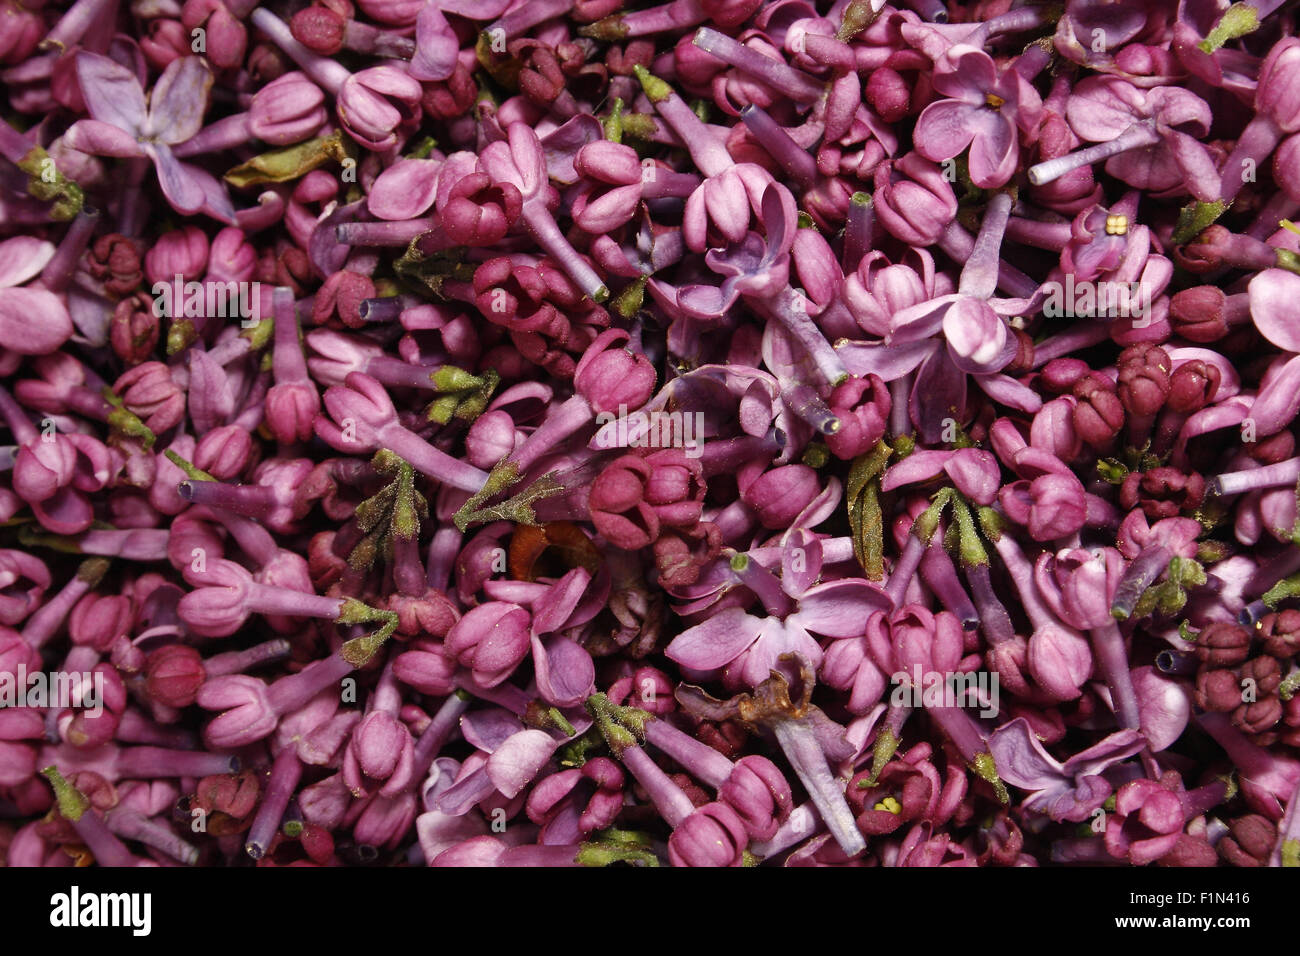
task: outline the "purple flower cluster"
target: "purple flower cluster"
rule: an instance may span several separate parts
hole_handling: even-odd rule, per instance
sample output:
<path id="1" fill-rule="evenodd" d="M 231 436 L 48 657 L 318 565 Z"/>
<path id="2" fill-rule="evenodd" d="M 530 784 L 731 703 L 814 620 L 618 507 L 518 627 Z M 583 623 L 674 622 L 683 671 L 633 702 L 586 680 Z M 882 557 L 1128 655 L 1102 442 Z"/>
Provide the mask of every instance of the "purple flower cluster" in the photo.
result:
<path id="1" fill-rule="evenodd" d="M 10 3 L 0 23 L 0 864 L 17 865 L 829 866 L 1300 866 L 1300 331 L 1300 47 L 1296 13 L 1275 0 L 1127 4 L 1009 0 L 316 0 L 305 2 Z"/>

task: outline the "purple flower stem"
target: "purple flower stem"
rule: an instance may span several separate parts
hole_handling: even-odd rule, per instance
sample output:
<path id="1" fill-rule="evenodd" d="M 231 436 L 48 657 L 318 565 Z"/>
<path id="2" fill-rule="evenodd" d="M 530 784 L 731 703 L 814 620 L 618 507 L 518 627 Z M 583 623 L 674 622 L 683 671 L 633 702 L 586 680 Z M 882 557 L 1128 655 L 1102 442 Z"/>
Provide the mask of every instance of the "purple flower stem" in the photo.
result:
<path id="1" fill-rule="evenodd" d="M 663 818 L 674 829 L 696 809 L 689 797 L 649 756 L 641 747 L 633 745 L 625 748 L 620 756 L 623 763 L 643 787 Z"/>
<path id="2" fill-rule="evenodd" d="M 855 192 L 851 199 L 847 217 L 843 242 L 842 266 L 846 273 L 856 270 L 863 257 L 872 247 L 875 219 L 871 194 L 864 192 Z"/>
<path id="3" fill-rule="evenodd" d="M 1124 865 L 1124 861 L 1111 856 L 1107 851 L 1103 839 L 1093 837 L 1089 838 L 1068 838 L 1055 841 L 1051 846 L 1051 859 L 1053 863 L 1076 864 L 1094 864 L 1112 866 Z"/>
<path id="4" fill-rule="evenodd" d="M 88 531 L 73 540 L 82 554 L 112 557 L 144 562 L 164 561 L 167 557 L 167 544 L 170 534 L 169 529 L 136 529 L 122 530 L 113 529 Z"/>
<path id="5" fill-rule="evenodd" d="M 315 82 L 330 94 L 336 96 L 343 84 L 351 75 L 347 69 L 336 61 L 316 54 L 304 46 L 295 39 L 289 26 L 263 6 L 252 11 L 250 18 L 254 26 L 269 38 L 274 45 L 287 55 Z"/>
<path id="6" fill-rule="evenodd" d="M 273 709 L 280 714 L 288 713 L 301 707 L 323 690 L 336 684 L 353 671 L 354 666 L 336 653 L 323 660 L 318 660 L 296 673 L 280 678 L 267 688 L 267 697 Z"/>
<path id="7" fill-rule="evenodd" d="M 417 435 L 394 422 L 382 430 L 381 439 L 382 443 L 422 474 L 455 488 L 472 492 L 478 491 L 488 479 L 487 473 L 439 450 Z"/>
<path id="8" fill-rule="evenodd" d="M 1167 568 L 1171 555 L 1170 549 L 1162 545 L 1154 545 L 1145 549 L 1131 561 L 1116 591 L 1111 607 L 1111 613 L 1117 620 L 1126 620 L 1132 613 L 1140 596 L 1160 575 Z"/>
<path id="9" fill-rule="evenodd" d="M 460 718 L 468 710 L 472 699 L 467 693 L 458 690 L 446 698 L 414 745 L 412 781 L 423 781 L 433 762 L 459 725 Z"/>
<path id="10" fill-rule="evenodd" d="M 1009 220 L 1006 231 L 1006 238 L 1011 241 L 1060 253 L 1072 239 L 1072 225 L 1067 222 L 1045 222 L 1013 216 Z"/>
<path id="11" fill-rule="evenodd" d="M 115 740 L 119 742 L 185 750 L 194 748 L 198 742 L 194 734 L 178 726 L 160 726 L 134 708 L 127 708 L 123 713 L 115 734 Z"/>
<path id="12" fill-rule="evenodd" d="M 813 804 L 807 803 L 795 808 L 769 841 L 751 845 L 750 850 L 757 856 L 764 859 L 770 858 L 788 849 L 803 840 L 821 832 L 824 826 L 822 820 Z"/>
<path id="13" fill-rule="evenodd" d="M 610 35 L 601 39 L 622 39 L 669 31 L 681 31 L 704 22 L 708 16 L 700 0 L 671 0 L 666 3 L 645 9 L 612 16 L 596 25 L 606 24 L 602 29 Z"/>
<path id="14" fill-rule="evenodd" d="M 61 51 L 75 44 L 112 8 L 116 6 L 115 0 L 77 0 L 63 15 L 45 37 L 40 46 L 44 50 L 57 49 Z"/>
<path id="15" fill-rule="evenodd" d="M 118 806 L 104 814 L 104 821 L 109 831 L 120 838 L 145 844 L 188 866 L 196 864 L 199 858 L 199 849 L 177 836 L 169 827 L 150 818 L 129 807 Z"/>
<path id="16" fill-rule="evenodd" d="M 778 742 L 795 772 L 807 791 L 820 816 L 844 853 L 851 857 L 863 851 L 866 844 L 844 795 L 843 786 L 833 775 L 812 725 L 808 720 L 788 718 L 775 721 L 772 726 Z"/>
<path id="17" fill-rule="evenodd" d="M 358 309 L 359 316 L 363 321 L 371 323 L 386 323 L 399 320 L 403 311 L 424 303 L 416 297 L 405 295 L 398 295 L 363 300 Z"/>
<path id="18" fill-rule="evenodd" d="M 818 100 L 825 91 L 825 84 L 806 73 L 791 67 L 783 61 L 766 56 L 711 28 L 703 27 L 696 32 L 693 42 L 696 47 L 751 76 L 777 92 L 800 104 L 809 104 Z"/>
<path id="19" fill-rule="evenodd" d="M 490 35 L 495 31 L 499 30 L 508 38 L 512 39 L 523 36 L 533 27 L 550 19 L 564 15 L 572 9 L 574 0 L 531 0 L 528 4 L 518 5 L 487 27 L 484 32 Z"/>
<path id="20" fill-rule="evenodd" d="M 179 158 L 187 158 L 210 153 L 229 150 L 245 146 L 254 137 L 249 126 L 250 112 L 241 112 L 218 120 L 203 128 L 190 139 L 172 148 L 173 153 Z"/>
<path id="21" fill-rule="evenodd" d="M 807 423 L 817 432 L 828 435 L 837 433 L 843 425 L 815 390 L 805 385 L 788 385 L 782 389 L 781 397 L 783 404 L 798 417 Z"/>
<path id="22" fill-rule="evenodd" d="M 965 709 L 959 706 L 927 706 L 925 710 L 953 743 L 968 763 L 975 764 L 988 749 L 984 736 L 978 724 Z"/>
<path id="23" fill-rule="evenodd" d="M 261 859 L 270 845 L 278 829 L 290 799 L 297 787 L 302 775 L 302 765 L 298 757 L 296 747 L 290 745 L 282 748 L 272 766 L 268 783 L 262 802 L 253 821 L 245 846 L 246 853 L 255 860 Z"/>
<path id="24" fill-rule="evenodd" d="M 233 485 L 222 482 L 186 480 L 178 483 L 177 490 L 180 497 L 197 505 L 226 510 L 250 518 L 264 518 L 277 503 L 275 489 L 264 485 Z"/>
<path id="25" fill-rule="evenodd" d="M 544 250 L 557 261 L 582 292 L 597 302 L 603 302 L 609 297 L 609 291 L 597 273 L 575 249 L 563 234 L 550 211 L 541 199 L 524 202 L 520 218 L 532 236 Z"/>
<path id="26" fill-rule="evenodd" d="M 970 586 L 973 602 L 978 610 L 982 631 L 987 641 L 994 646 L 1014 638 L 1014 627 L 1007 611 L 994 590 L 991 579 L 990 566 L 986 564 L 974 564 L 965 568 L 967 581 Z"/>
<path id="27" fill-rule="evenodd" d="M 946 550 L 940 547 L 925 548 L 920 566 L 921 577 L 926 585 L 944 607 L 959 618 L 964 631 L 974 631 L 980 624 L 979 613 L 959 580 L 954 563 Z"/>
<path id="28" fill-rule="evenodd" d="M 1140 122 L 1134 124 L 1114 139 L 1107 142 L 1097 144 L 1032 166 L 1027 173 L 1029 181 L 1036 186 L 1045 185 L 1074 170 L 1134 149 L 1149 147 L 1161 141 L 1153 125 L 1147 122 Z"/>
<path id="29" fill-rule="evenodd" d="M 769 460 L 778 454 L 782 446 L 773 433 L 760 437 L 747 435 L 720 441 L 707 441 L 704 445 L 700 458 L 701 466 L 706 477 L 711 477 L 718 474 L 733 473 L 744 463 L 760 458 Z"/>
<path id="30" fill-rule="evenodd" d="M 961 271 L 958 290 L 960 294 L 985 299 L 991 298 L 997 287 L 1000 248 L 1003 240 L 1013 201 L 1009 193 L 999 192 L 989 202 L 971 252 Z"/>
<path id="31" fill-rule="evenodd" d="M 946 23 L 950 20 L 945 5 L 939 0 L 905 0 L 905 5 L 916 13 L 925 21 L 937 23 Z"/>
<path id="32" fill-rule="evenodd" d="M 463 541 L 463 536 L 453 525 L 447 524 L 437 529 L 434 533 L 428 552 L 426 577 L 429 587 L 439 591 L 447 591 L 451 573 Z"/>
<path id="33" fill-rule="evenodd" d="M 274 334 L 272 369 L 276 384 L 311 384 L 300 341 L 298 323 L 292 290 L 285 287 L 277 287 L 273 292 Z"/>
<path id="34" fill-rule="evenodd" d="M 387 30 L 351 19 L 346 21 L 342 38 L 343 46 L 353 51 L 385 58 L 394 58 L 408 60 L 414 56 L 417 44 L 413 38 L 401 35 L 391 30 Z"/>
<path id="35" fill-rule="evenodd" d="M 1292 220 L 1300 211 L 1300 202 L 1292 199 L 1280 190 L 1267 201 L 1250 226 L 1244 230 L 1244 234 L 1261 241 L 1265 240 L 1279 229 L 1280 220 Z"/>
<path id="36" fill-rule="evenodd" d="M 1067 356 L 1075 352 L 1110 339 L 1110 331 L 1106 323 L 1100 322 L 1077 321 L 1067 330 L 1049 337 L 1034 346 L 1034 367 L 1041 367 L 1054 359 Z"/>
<path id="37" fill-rule="evenodd" d="M 523 474 L 541 458 L 590 422 L 594 416 L 591 407 L 581 395 L 574 395 L 555 408 L 542 424 L 536 428 L 506 460 L 516 466 L 519 474 Z M 482 484 L 481 480 L 478 486 L 466 490 L 477 491 Z"/>
<path id="38" fill-rule="evenodd" d="M 292 651 L 292 645 L 285 639 L 273 639 L 245 649 L 221 653 L 208 658 L 204 662 L 204 669 L 208 678 L 244 672 L 258 666 L 287 659 Z"/>
<path id="39" fill-rule="evenodd" d="M 915 534 L 909 534 L 902 551 L 887 582 L 884 590 L 895 608 L 900 607 L 907 588 L 916 574 L 928 544 Z"/>
<path id="40" fill-rule="evenodd" d="M 96 209 L 83 206 L 71 223 L 60 241 L 55 253 L 42 271 L 40 280 L 47 290 L 57 293 L 65 291 L 72 281 L 78 264 L 88 245 L 100 216 Z"/>
<path id="41" fill-rule="evenodd" d="M 1163 674 L 1174 676 L 1194 676 L 1199 668 L 1199 662 L 1193 653 L 1171 649 L 1166 649 L 1159 652 L 1155 659 L 1155 667 Z"/>
<path id="42" fill-rule="evenodd" d="M 1222 713 L 1197 713 L 1194 718 L 1204 731 L 1218 743 L 1241 776 L 1251 780 L 1259 787 L 1278 793 L 1289 793 L 1300 784 L 1300 762 L 1265 749 L 1252 742 L 1245 734 L 1231 723 L 1230 715 Z"/>
<path id="43" fill-rule="evenodd" d="M 793 140 L 782 126 L 758 105 L 751 103 L 741 111 L 740 118 L 756 141 L 803 190 L 809 189 L 816 183 L 818 175 L 816 160 Z"/>
<path id="44" fill-rule="evenodd" d="M 239 768 L 237 759 L 229 755 L 207 752 L 194 752 L 147 746 L 139 746 L 117 750 L 110 758 L 118 779 L 137 779 L 200 777 L 234 772 Z"/>
<path id="45" fill-rule="evenodd" d="M 1098 669 L 1110 690 L 1116 713 L 1123 727 L 1137 729 L 1141 727 L 1140 712 L 1136 690 L 1133 684 L 1124 639 L 1116 623 L 1112 621 L 1090 631 L 1091 641 Z"/>
<path id="46" fill-rule="evenodd" d="M 956 262 L 961 263 L 968 261 L 973 252 L 975 241 L 955 220 L 947 226 L 939 239 L 937 244 L 941 250 Z M 1015 267 L 1000 259 L 997 275 L 997 287 L 1008 294 L 1018 298 L 1030 298 L 1039 287 L 1039 284 Z"/>
<path id="47" fill-rule="evenodd" d="M 414 239 L 426 233 L 440 228 L 440 218 L 437 214 L 427 217 L 397 221 L 359 222 L 342 223 L 335 227 L 336 239 L 339 243 L 355 246 L 384 247 L 405 247 Z"/>
<path id="48" fill-rule="evenodd" d="M 897 438 L 912 434 L 908 408 L 908 403 L 914 373 L 909 372 L 905 375 L 890 382 L 889 387 L 891 399 L 890 424 L 890 433 Z"/>
<path id="49" fill-rule="evenodd" d="M 737 579 L 760 600 L 768 614 L 774 617 L 783 618 L 794 611 L 794 601 L 782 588 L 779 579 L 756 561 L 750 559 L 744 552 L 735 554 L 732 558 L 730 566 Z"/>
<path id="50" fill-rule="evenodd" d="M 636 66 L 635 72 L 654 108 L 686 147 L 699 171 L 707 177 L 716 176 L 735 164 L 723 142 L 714 136 L 706 125 L 684 100 L 665 82 L 652 75 L 642 67 Z"/>
<path id="51" fill-rule="evenodd" d="M 700 177 L 687 173 L 680 173 L 659 168 L 655 170 L 653 181 L 643 182 L 641 193 L 643 200 L 650 201 L 662 199 L 686 199 L 701 183 Z"/>
<path id="52" fill-rule="evenodd" d="M 1300 457 L 1249 470 L 1220 474 L 1209 481 L 1207 491 L 1212 494 L 1223 496 L 1241 494 L 1249 491 L 1290 486 L 1294 486 L 1300 477 Z"/>
<path id="53" fill-rule="evenodd" d="M 1270 856 L 1269 865 L 1273 867 L 1300 867 L 1300 780 L 1287 801 L 1285 812 L 1278 828 L 1278 838 Z"/>
<path id="54" fill-rule="evenodd" d="M 804 297 L 788 285 L 775 299 L 751 297 L 746 297 L 746 302 L 767 319 L 778 321 L 804 350 L 812 361 L 823 380 L 833 387 L 847 380 L 849 375 L 841 359 L 808 313 Z"/>
<path id="55" fill-rule="evenodd" d="M 1052 624 L 1060 623 L 1044 602 L 1033 582 L 1033 567 L 1011 535 L 1003 534 L 994 542 L 994 546 L 1010 574 L 1010 578 L 1021 602 L 1021 606 L 1035 629 Z"/>
<path id="56" fill-rule="evenodd" d="M 651 719 L 645 723 L 645 740 L 678 763 L 698 780 L 715 790 L 719 789 L 730 776 L 734 768 L 733 762 L 713 748 L 660 719 Z"/>
<path id="57" fill-rule="evenodd" d="M 77 602 L 98 584 L 108 569 L 108 562 L 101 559 L 91 559 L 82 563 L 77 572 L 57 594 L 49 598 L 26 622 L 20 634 L 31 647 L 38 649 L 56 634 Z"/>

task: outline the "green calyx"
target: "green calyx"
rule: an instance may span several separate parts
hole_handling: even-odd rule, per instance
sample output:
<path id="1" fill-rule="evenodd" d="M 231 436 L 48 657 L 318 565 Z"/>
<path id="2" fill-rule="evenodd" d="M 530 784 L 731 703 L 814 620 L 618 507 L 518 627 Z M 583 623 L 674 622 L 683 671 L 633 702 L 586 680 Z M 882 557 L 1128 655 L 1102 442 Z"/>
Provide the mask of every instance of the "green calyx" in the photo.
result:
<path id="1" fill-rule="evenodd" d="M 633 281 L 613 300 L 611 307 L 615 312 L 624 318 L 630 320 L 643 308 L 647 276 L 640 276 Z"/>
<path id="2" fill-rule="evenodd" d="M 517 482 L 520 476 L 518 467 L 512 462 L 505 460 L 493 468 L 483 488 L 470 497 L 453 516 L 453 522 L 463 534 L 470 526 L 501 520 L 533 526 L 539 525 L 532 506 L 537 501 L 561 492 L 565 489 L 553 472 L 542 476 L 526 488 L 510 498 L 496 505 L 484 505 L 491 499 Z"/>
<path id="3" fill-rule="evenodd" d="M 1267 606 L 1274 610 L 1281 601 L 1291 597 L 1300 596 L 1300 573 L 1281 580 L 1266 592 L 1261 599 Z"/>
<path id="4" fill-rule="evenodd" d="M 426 409 L 426 418 L 430 421 L 444 425 L 449 423 L 453 418 L 472 423 L 485 411 L 491 396 L 500 382 L 500 375 L 494 370 L 486 370 L 480 377 L 452 366 L 443 366 L 429 376 L 437 396 Z"/>
<path id="5" fill-rule="evenodd" d="M 1278 689 L 1280 698 L 1284 701 L 1290 701 L 1300 687 L 1300 670 L 1292 673 L 1281 682 Z"/>
<path id="6" fill-rule="evenodd" d="M 176 319 L 171 322 L 166 337 L 166 353 L 168 357 L 172 357 L 182 352 L 198 341 L 198 332 L 192 321 L 188 319 Z"/>
<path id="7" fill-rule="evenodd" d="M 584 733 L 563 746 L 557 751 L 557 759 L 560 766 L 568 768 L 581 768 L 586 762 L 590 751 L 604 748 L 604 739 L 598 728 L 593 726 Z"/>
<path id="8" fill-rule="evenodd" d="M 874 449 L 855 459 L 850 467 L 846 488 L 846 503 L 855 557 L 870 580 L 882 580 L 884 576 L 884 521 L 880 501 L 880 477 L 894 450 L 881 439 Z"/>
<path id="9" fill-rule="evenodd" d="M 344 599 L 335 623 L 346 625 L 378 623 L 379 627 L 369 634 L 347 641 L 340 650 L 340 656 L 355 667 L 364 666 L 395 631 L 400 621 L 396 612 L 373 608 L 353 598 Z"/>
<path id="10" fill-rule="evenodd" d="M 1231 205 L 1231 201 L 1227 202 L 1220 200 L 1210 203 L 1194 202 L 1181 209 L 1172 238 L 1173 245 L 1182 245 L 1192 241 L 1224 214 Z"/>
<path id="11" fill-rule="evenodd" d="M 848 42 L 870 26 L 877 18 L 881 11 L 873 8 L 871 0 L 853 0 L 844 11 L 840 28 L 835 37 L 842 42 Z"/>
<path id="12" fill-rule="evenodd" d="M 898 749 L 900 741 L 891 728 L 886 726 L 881 729 L 877 735 L 873 748 L 873 755 L 872 764 L 869 776 L 858 784 L 859 789 L 868 789 L 876 784 L 880 774 Z"/>
<path id="13" fill-rule="evenodd" d="M 1010 801 L 1008 791 L 998 775 L 993 757 L 989 752 L 983 752 L 976 755 L 971 764 L 971 768 L 979 777 L 992 785 L 1001 803 L 1007 806 Z"/>
<path id="14" fill-rule="evenodd" d="M 216 478 L 210 474 L 200 469 L 171 449 L 164 450 L 164 456 L 173 464 L 184 472 L 190 481 L 215 482 Z"/>
<path id="15" fill-rule="evenodd" d="M 635 708 L 616 705 L 603 693 L 597 693 L 586 699 L 585 706 L 612 753 L 621 759 L 624 751 L 630 747 L 639 745 L 644 740 L 645 726 L 653 717 L 647 712 Z"/>
<path id="16" fill-rule="evenodd" d="M 64 778 L 53 765 L 44 768 L 41 772 L 48 780 L 55 794 L 58 810 L 61 816 L 73 823 L 77 823 L 90 808 L 90 804 L 87 798 Z"/>
<path id="17" fill-rule="evenodd" d="M 138 416 L 125 407 L 123 400 L 106 385 L 100 394 L 113 409 L 107 416 L 107 422 L 114 433 L 128 439 L 136 439 L 140 441 L 145 450 L 151 450 L 157 438 Z"/>
<path id="18" fill-rule="evenodd" d="M 937 529 L 940 518 L 945 507 L 954 497 L 954 490 L 950 487 L 943 487 L 932 498 L 932 502 L 914 521 L 910 532 L 927 545 L 931 542 Z"/>
<path id="19" fill-rule="evenodd" d="M 577 733 L 575 729 L 558 708 L 546 704 L 539 699 L 530 700 L 521 719 L 525 726 L 536 729 L 555 729 L 571 738 L 575 737 Z"/>
<path id="20" fill-rule="evenodd" d="M 652 104 L 660 103 L 674 95 L 672 87 L 666 82 L 650 73 L 644 66 L 637 64 L 634 68 L 634 74 L 640 82 L 645 93 Z"/>
<path id="21" fill-rule="evenodd" d="M 581 866 L 602 867 L 617 863 L 654 867 L 659 867 L 660 861 L 650 849 L 652 843 L 648 834 L 611 828 L 595 833 L 592 841 L 582 844 L 575 859 Z"/>
<path id="22" fill-rule="evenodd" d="M 418 537 L 422 521 L 428 518 L 429 511 L 426 499 L 415 489 L 415 470 L 403 459 L 389 450 L 381 448 L 372 459 L 372 466 L 381 474 L 392 478 L 379 492 L 356 507 L 355 517 L 363 536 L 349 556 L 349 564 L 356 570 L 366 570 L 380 555 L 391 561 L 395 540 L 411 541 Z"/>
<path id="23" fill-rule="evenodd" d="M 959 494 L 953 494 L 952 501 L 958 537 L 958 551 L 963 567 L 967 568 L 979 565 L 988 565 L 990 561 L 989 555 L 980 538 L 974 517 L 969 507 Z"/>
<path id="24" fill-rule="evenodd" d="M 622 122 L 624 106 L 622 98 L 615 98 L 609 113 L 602 121 L 602 126 L 605 139 L 616 144 L 622 144 L 623 128 Z"/>
<path id="25" fill-rule="evenodd" d="M 223 178 L 232 185 L 238 188 L 295 181 L 308 173 L 329 163 L 355 159 L 341 131 L 331 135 L 263 153 L 227 172 Z"/>
<path id="26" fill-rule="evenodd" d="M 97 557 L 87 559 L 80 564 L 76 572 L 77 579 L 87 584 L 92 588 L 98 586 L 110 567 L 111 562 L 108 558 Z"/>
<path id="27" fill-rule="evenodd" d="M 1212 54 L 1229 42 L 1256 31 L 1259 26 L 1258 10 L 1245 3 L 1234 3 L 1224 14 L 1202 42 L 1197 47 L 1206 54 Z"/>
<path id="28" fill-rule="evenodd" d="M 58 169 L 52 157 L 40 146 L 34 146 L 17 164 L 19 169 L 28 174 L 27 190 L 32 197 L 41 201 L 53 202 L 50 211 L 51 218 L 57 221 L 68 221 L 75 217 L 84 207 L 84 195 L 79 185 L 66 177 Z"/>
<path id="29" fill-rule="evenodd" d="M 628 32 L 621 15 L 616 14 L 582 27 L 578 31 L 580 36 L 609 43 L 621 41 L 626 36 Z"/>

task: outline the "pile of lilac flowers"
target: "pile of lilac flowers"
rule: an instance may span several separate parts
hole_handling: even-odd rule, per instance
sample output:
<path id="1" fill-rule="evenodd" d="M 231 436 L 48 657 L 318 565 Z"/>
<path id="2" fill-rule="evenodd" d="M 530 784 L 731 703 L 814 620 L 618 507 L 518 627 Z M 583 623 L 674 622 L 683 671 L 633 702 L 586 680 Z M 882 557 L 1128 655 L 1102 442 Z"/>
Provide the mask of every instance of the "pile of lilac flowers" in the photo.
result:
<path id="1" fill-rule="evenodd" d="M 0 0 L 0 864 L 43 865 L 1300 866 L 1300 226 L 1300 49 L 1296 12 L 1277 1 L 759 0 L 79 0 Z"/>

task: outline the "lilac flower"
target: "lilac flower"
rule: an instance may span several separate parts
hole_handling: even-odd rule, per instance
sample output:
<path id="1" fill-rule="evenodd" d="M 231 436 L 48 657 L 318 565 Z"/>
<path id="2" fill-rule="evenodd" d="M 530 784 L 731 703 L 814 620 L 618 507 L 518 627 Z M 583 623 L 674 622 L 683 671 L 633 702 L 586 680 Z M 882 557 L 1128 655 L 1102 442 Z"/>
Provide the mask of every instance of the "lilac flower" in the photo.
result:
<path id="1" fill-rule="evenodd" d="M 132 72 L 107 57 L 83 51 L 76 56 L 77 76 L 91 119 L 77 121 L 64 136 L 66 144 L 85 153 L 123 158 L 146 157 L 154 164 L 163 193 L 174 210 L 189 216 L 201 212 L 233 226 L 236 215 L 223 186 L 203 169 L 178 161 L 170 147 L 188 140 L 199 131 L 213 79 L 200 57 L 182 57 L 171 62 L 156 84 L 147 108 L 144 90 Z"/>
<path id="2" fill-rule="evenodd" d="M 1000 776 L 1008 784 L 1031 792 L 1021 805 L 1026 810 L 1044 814 L 1054 820 L 1077 822 L 1088 820 L 1094 811 L 1104 803 L 1113 791 L 1113 785 L 1104 774 L 1109 768 L 1140 752 L 1146 744 L 1138 730 L 1127 729 L 1111 734 L 1093 746 L 1070 757 L 1062 763 L 1048 753 L 1025 719 L 1017 717 L 989 735 L 988 743 Z"/>
<path id="3" fill-rule="evenodd" d="M 981 188 L 995 188 L 1005 185 L 1015 173 L 1019 154 L 1019 132 L 1032 130 L 1037 123 L 1042 101 L 1029 82 L 1014 67 L 999 72 L 992 58 L 981 49 L 960 45 L 950 48 L 936 66 L 933 82 L 936 91 L 948 97 L 928 105 L 918 120 L 914 135 L 917 152 L 934 161 L 950 160 L 970 146 L 969 169 L 972 182 Z"/>

